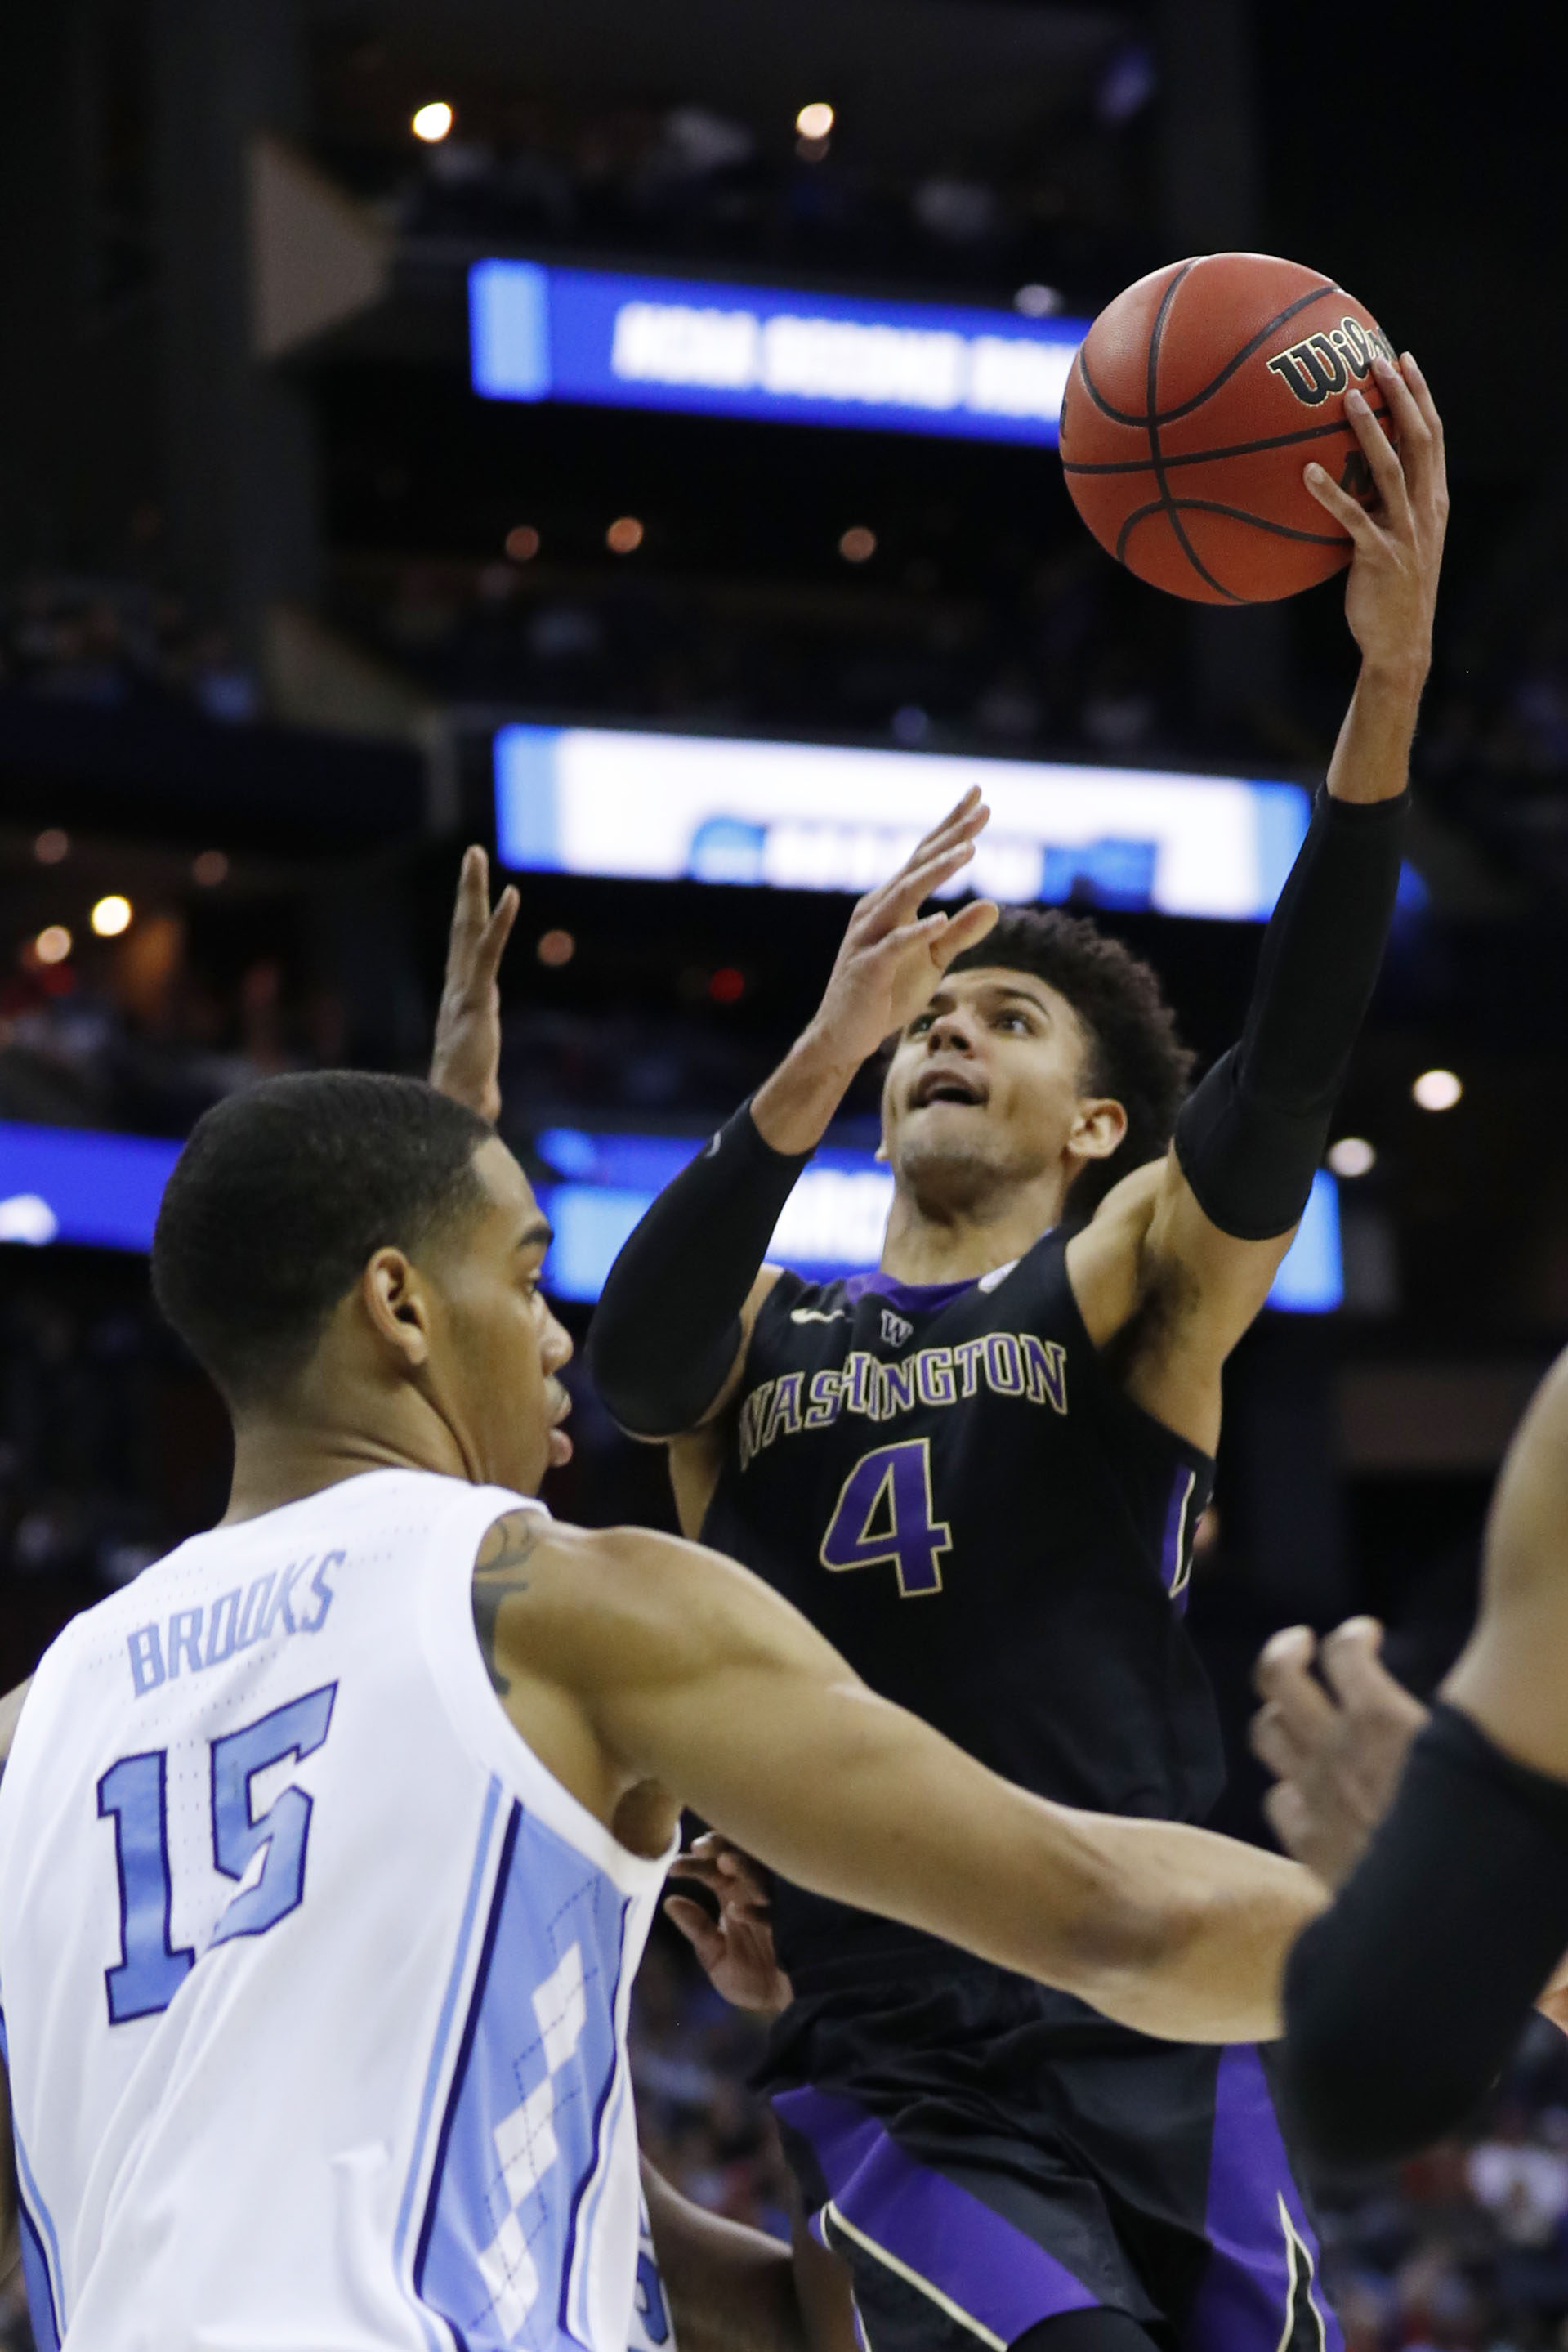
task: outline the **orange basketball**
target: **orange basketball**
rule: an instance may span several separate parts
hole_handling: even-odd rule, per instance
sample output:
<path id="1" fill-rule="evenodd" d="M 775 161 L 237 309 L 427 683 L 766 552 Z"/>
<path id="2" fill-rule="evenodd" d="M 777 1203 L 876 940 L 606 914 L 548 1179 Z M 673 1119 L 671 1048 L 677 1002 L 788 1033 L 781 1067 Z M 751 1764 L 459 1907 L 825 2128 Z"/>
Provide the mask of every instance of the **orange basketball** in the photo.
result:
<path id="1" fill-rule="evenodd" d="M 1349 388 L 1362 386 L 1381 419 L 1388 416 L 1371 371 L 1375 353 L 1395 354 L 1369 311 L 1332 280 L 1294 262 L 1236 251 L 1186 260 L 1150 274 L 1125 290 L 1097 317 L 1072 365 L 1061 418 L 1060 447 L 1069 488 L 1080 513 L 1100 543 L 1143 580 L 1187 599 L 1225 604 L 1290 596 L 1327 578 L 1348 563 L 1352 543 L 1303 485 L 1303 467 L 1313 457 L 1365 505 L 1374 499 L 1370 472 L 1343 407 Z"/>

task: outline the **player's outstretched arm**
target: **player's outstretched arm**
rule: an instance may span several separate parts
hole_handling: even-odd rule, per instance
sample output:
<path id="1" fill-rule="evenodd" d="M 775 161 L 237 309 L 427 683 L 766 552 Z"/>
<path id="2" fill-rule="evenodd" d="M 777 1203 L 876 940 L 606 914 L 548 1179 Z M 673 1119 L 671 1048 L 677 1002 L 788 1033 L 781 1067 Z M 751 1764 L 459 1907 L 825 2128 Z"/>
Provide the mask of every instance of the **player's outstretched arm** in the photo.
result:
<path id="1" fill-rule="evenodd" d="M 1218 1437 L 1220 1366 L 1261 1306 L 1305 1205 L 1380 965 L 1396 898 L 1408 813 L 1407 766 L 1427 670 L 1448 505 L 1441 424 L 1422 374 L 1407 355 L 1397 367 L 1378 360 L 1378 383 L 1397 436 L 1398 453 L 1359 393 L 1346 403 L 1377 494 L 1370 513 L 1312 465 L 1308 485 L 1354 542 L 1346 592 L 1346 617 L 1363 655 L 1359 677 L 1302 849 L 1268 926 L 1243 1038 L 1207 1076 L 1184 1108 L 1160 1181 L 1152 1194 L 1111 1195 L 1095 1223 L 1072 1244 L 1071 1277 L 1092 1334 L 1103 1341 L 1139 1317 L 1142 1332 L 1127 1381 L 1139 1403 L 1209 1450 Z"/>
<path id="2" fill-rule="evenodd" d="M 763 2233 L 706 2210 L 680 2194 L 644 2158 L 641 2173 L 661 2276 L 670 2305 L 677 2352 L 854 2352 L 855 2337 L 847 2281 L 829 2279 L 828 2293 L 802 2294 L 790 2249 Z"/>
<path id="3" fill-rule="evenodd" d="M 510 1520 L 528 1553 L 486 1596 L 492 1671 L 516 1724 L 537 1752 L 605 1819 L 614 1821 L 613 1791 L 655 1781 L 797 1884 L 919 1928 L 1075 1994 L 1122 2022 L 1166 2037 L 1209 2041 L 1268 2039 L 1278 2031 L 1280 1979 L 1290 1942 L 1324 1900 L 1317 1881 L 1292 1863 L 1195 1828 L 1078 1813 L 1019 1791 L 908 1714 L 874 1696 L 795 1611 L 747 1571 L 695 1545 L 628 1528 L 598 1534 Z"/>
<path id="4" fill-rule="evenodd" d="M 1375 2160 L 1406 2152 L 1455 2126 L 1496 2077 L 1532 2004 L 1555 1977 L 1568 1940 L 1568 1715 L 1562 1699 L 1568 1666 L 1568 1358 L 1563 1358 L 1541 1389 L 1510 1449 L 1489 1522 L 1481 1612 L 1475 1633 L 1414 1745 L 1391 1807 L 1330 1911 L 1306 1931 L 1289 1965 L 1287 2068 L 1296 2110 L 1321 2153 L 1337 2160 Z"/>
<path id="5" fill-rule="evenodd" d="M 779 1069 L 659 1196 L 626 1243 L 610 1273 L 589 1336 L 589 1361 L 601 1393 L 616 1419 L 634 1436 L 666 1439 L 698 1427 L 725 1410 L 738 1381 L 754 1318 L 778 1271 L 763 1264 L 773 1230 L 798 1178 L 864 1060 L 929 999 L 952 959 L 992 927 L 998 909 L 989 901 L 920 919 L 922 902 L 961 871 L 988 815 L 976 787 L 922 840 L 896 876 L 857 903 L 818 1013 Z"/>

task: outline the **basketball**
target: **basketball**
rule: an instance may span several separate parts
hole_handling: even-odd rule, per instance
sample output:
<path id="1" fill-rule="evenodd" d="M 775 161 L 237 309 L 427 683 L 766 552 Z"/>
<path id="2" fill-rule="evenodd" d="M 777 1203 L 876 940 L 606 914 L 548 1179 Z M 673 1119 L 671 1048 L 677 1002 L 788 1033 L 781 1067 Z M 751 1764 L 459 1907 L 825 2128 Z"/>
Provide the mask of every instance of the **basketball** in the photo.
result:
<path id="1" fill-rule="evenodd" d="M 1239 251 L 1183 260 L 1144 277 L 1097 316 L 1071 368 L 1061 421 L 1061 452 L 1069 489 L 1080 514 L 1100 543 L 1143 581 L 1194 602 L 1237 604 L 1279 600 L 1315 585 L 1348 564 L 1352 542 L 1304 486 L 1303 468 L 1313 458 L 1364 505 L 1374 499 L 1370 472 L 1343 407 L 1348 389 L 1364 386 L 1380 420 L 1388 417 L 1372 374 L 1374 355 L 1395 356 L 1372 314 L 1330 278 L 1291 261 Z"/>

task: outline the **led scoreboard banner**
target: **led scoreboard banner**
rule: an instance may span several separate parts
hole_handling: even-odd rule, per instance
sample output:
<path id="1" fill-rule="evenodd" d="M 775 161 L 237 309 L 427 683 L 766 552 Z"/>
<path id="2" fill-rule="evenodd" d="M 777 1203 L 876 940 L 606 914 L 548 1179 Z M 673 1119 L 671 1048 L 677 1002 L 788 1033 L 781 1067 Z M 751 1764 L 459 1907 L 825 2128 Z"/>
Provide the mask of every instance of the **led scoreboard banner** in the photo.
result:
<path id="1" fill-rule="evenodd" d="M 0 1121 L 0 1244 L 75 1244 L 144 1252 L 150 1249 L 159 1202 L 181 1147 L 172 1140 Z M 536 1150 L 550 1172 L 536 1188 L 557 1234 L 547 1263 L 546 1287 L 559 1298 L 596 1301 L 614 1256 L 655 1195 L 703 1145 L 703 1139 L 550 1129 L 536 1137 Z M 893 1190 L 891 1174 L 868 1150 L 828 1143 L 818 1150 L 788 1202 L 768 1255 L 819 1281 L 860 1271 L 877 1264 Z M 1340 1306 L 1342 1287 L 1337 1185 L 1332 1175 L 1320 1171 L 1298 1234 L 1276 1276 L 1268 1304 L 1289 1312 L 1323 1312 Z"/>
<path id="2" fill-rule="evenodd" d="M 656 1194 L 703 1146 L 703 1139 L 600 1133 L 557 1128 L 538 1134 L 536 1149 L 559 1179 L 540 1181 L 537 1192 L 556 1234 L 546 1268 L 546 1287 L 561 1298 L 596 1301 L 618 1252 Z M 821 1282 L 876 1265 L 894 1190 L 892 1174 L 868 1150 L 839 1147 L 830 1142 L 818 1149 L 786 1205 L 765 1255 Z M 1319 1171 L 1298 1233 L 1276 1275 L 1267 1304 L 1286 1312 L 1330 1311 L 1342 1304 L 1343 1286 L 1337 1182 L 1331 1173 Z"/>
<path id="3" fill-rule="evenodd" d="M 469 270 L 471 378 L 475 391 L 490 399 L 530 402 L 547 399 L 1054 445 L 1067 377 L 1089 321 L 1061 318 L 1029 320 L 1001 310 L 873 299 L 488 258 Z"/>
<path id="4" fill-rule="evenodd" d="M 1268 917 L 1306 832 L 1309 798 L 1297 785 L 1172 772 L 821 745 L 518 724 L 498 730 L 494 745 L 496 834 L 498 857 L 511 868 L 633 878 L 832 889 L 857 895 L 887 877 L 971 784 L 980 783 L 994 814 L 973 862 L 953 886 L 1013 903 L 1068 901 L 1207 919 L 1259 920 Z"/>

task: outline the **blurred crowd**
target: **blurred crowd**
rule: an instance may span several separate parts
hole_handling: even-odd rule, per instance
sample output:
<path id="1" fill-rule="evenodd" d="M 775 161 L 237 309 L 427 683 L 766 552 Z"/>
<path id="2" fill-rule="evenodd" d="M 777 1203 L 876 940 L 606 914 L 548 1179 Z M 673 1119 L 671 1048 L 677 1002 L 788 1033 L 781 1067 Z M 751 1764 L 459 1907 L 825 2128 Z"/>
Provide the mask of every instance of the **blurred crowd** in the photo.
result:
<path id="1" fill-rule="evenodd" d="M 0 691 L 126 713 L 149 701 L 185 702 L 223 723 L 245 722 L 260 715 L 256 682 L 235 661 L 223 632 L 195 624 L 180 597 L 137 578 L 36 574 L 15 585 L 0 601 Z M 157 535 L 159 519 L 149 509 L 139 520 L 149 541 Z"/>
<path id="2" fill-rule="evenodd" d="M 790 2202 L 789 2177 L 766 2101 L 750 2085 L 763 2042 L 763 2021 L 731 2007 L 715 1992 L 679 1937 L 661 1921 L 654 1932 L 635 1984 L 629 2033 L 642 2148 L 651 2162 L 695 2202 L 727 2217 L 788 2239 Z"/>
<path id="3" fill-rule="evenodd" d="M 1568 2039 L 1543 2020 L 1535 2020 L 1483 2115 L 1468 2132 L 1386 2173 L 1324 2179 L 1319 2185 L 1325 2279 L 1343 2320 L 1349 2352 L 1558 2352 L 1568 2340 Z"/>
<path id="4" fill-rule="evenodd" d="M 491 104 L 486 121 L 463 108 L 454 134 L 419 154 L 339 136 L 323 159 L 361 193 L 377 200 L 384 220 L 403 236 L 646 256 L 657 266 L 687 260 L 762 270 L 826 268 L 975 286 L 994 300 L 997 288 L 1042 279 L 1109 293 L 1145 266 L 1134 238 L 1136 173 L 1124 136 L 1144 119 L 1156 88 L 1153 53 L 1135 39 L 1109 53 L 1100 72 L 1013 169 L 952 150 L 930 167 L 902 173 L 857 156 L 841 136 L 800 134 L 791 145 L 704 104 L 578 110 L 540 100 Z"/>

